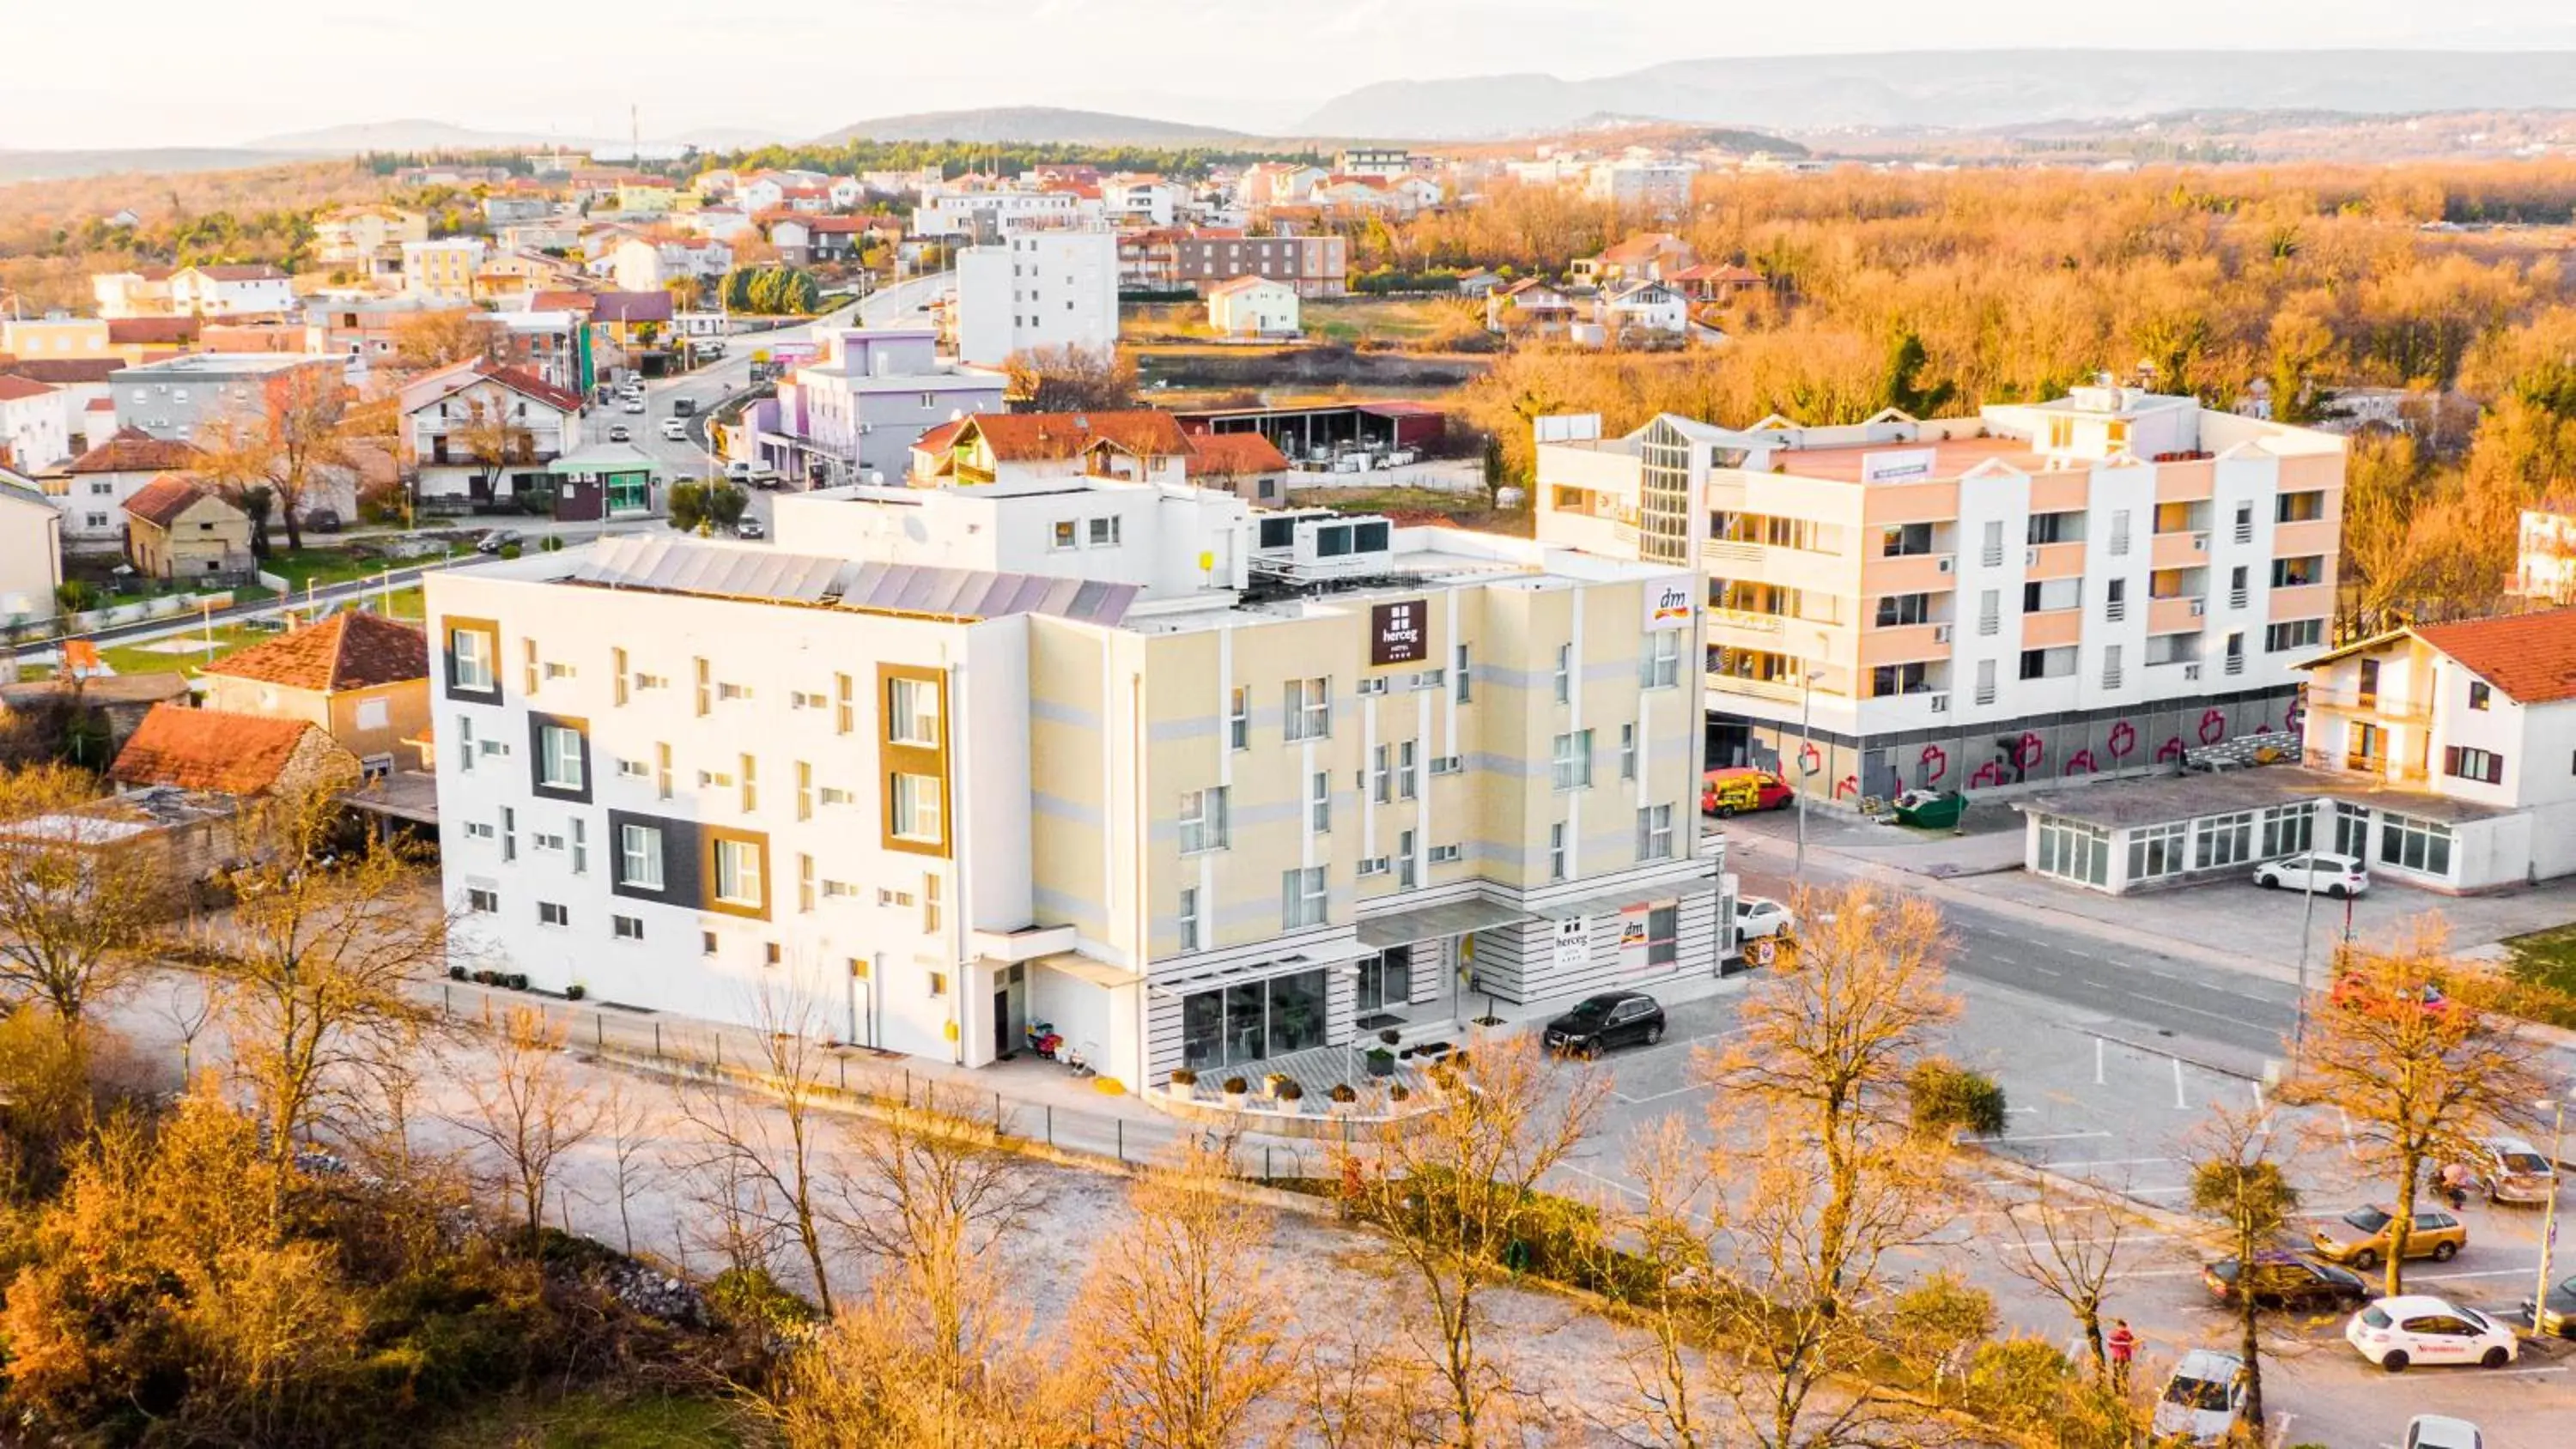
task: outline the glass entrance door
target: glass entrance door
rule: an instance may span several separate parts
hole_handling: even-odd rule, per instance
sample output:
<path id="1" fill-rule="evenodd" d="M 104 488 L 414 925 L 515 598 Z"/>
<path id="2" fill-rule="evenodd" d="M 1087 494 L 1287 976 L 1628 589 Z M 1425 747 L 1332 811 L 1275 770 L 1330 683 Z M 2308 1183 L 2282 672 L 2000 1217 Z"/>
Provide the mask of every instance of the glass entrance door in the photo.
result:
<path id="1" fill-rule="evenodd" d="M 1363 1016 L 1398 1010 L 1408 1004 L 1412 987 L 1412 945 L 1402 945 L 1389 948 L 1360 962 L 1355 1009 Z"/>

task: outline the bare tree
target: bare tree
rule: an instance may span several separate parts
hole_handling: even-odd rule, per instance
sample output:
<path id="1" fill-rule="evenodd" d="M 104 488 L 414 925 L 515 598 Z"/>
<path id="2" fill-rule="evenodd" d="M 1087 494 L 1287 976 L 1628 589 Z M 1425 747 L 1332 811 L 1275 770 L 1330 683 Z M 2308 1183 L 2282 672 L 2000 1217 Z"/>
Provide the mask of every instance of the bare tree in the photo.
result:
<path id="1" fill-rule="evenodd" d="M 204 922 L 188 944 L 195 963 L 212 970 L 233 1050 L 233 1070 L 261 1117 L 281 1185 L 301 1140 L 336 1108 L 353 1100 L 366 1082 L 405 1071 L 433 1017 L 407 988 L 443 958 L 447 923 L 414 855 L 402 846 L 370 833 L 354 852 L 334 855 L 330 847 L 339 811 L 329 788 L 261 803 L 250 824 L 256 859 L 232 877 L 236 901 L 229 915 Z"/>
<path id="2" fill-rule="evenodd" d="M 1430 1362 L 1444 1402 L 1447 1441 L 1463 1449 L 1488 1442 L 1510 1381 L 1482 1336 L 1489 1320 L 1482 1295 L 1511 1272 L 1510 1253 L 1542 1210 L 1535 1198 L 1540 1183 L 1568 1161 L 1595 1125 L 1611 1090 L 1607 1078 L 1543 1054 L 1533 1038 L 1478 1038 L 1463 1068 L 1450 1070 L 1430 1109 L 1364 1134 L 1365 1155 L 1345 1146 L 1340 1167 L 1350 1212 L 1385 1229 L 1395 1258 L 1422 1284 L 1428 1317 L 1412 1331 L 1416 1349 Z"/>
<path id="3" fill-rule="evenodd" d="M 1107 1241 L 1077 1314 L 1085 1338 L 1080 1363 L 1096 1394 L 1103 1429 L 1119 1443 L 1146 1449 L 1223 1449 L 1242 1441 L 1248 1422 L 1285 1387 L 1296 1366 L 1290 1346 L 1273 1327 L 1269 1283 L 1261 1265 L 1270 1230 L 1266 1216 L 1225 1191 L 1233 1144 L 1212 1145 L 1186 1137 L 1171 1164 L 1148 1169 L 1132 1191 L 1137 1224 Z"/>
<path id="4" fill-rule="evenodd" d="M 1636 1283 L 1626 1295 L 1626 1307 L 1647 1338 L 1646 1345 L 1628 1355 L 1624 1366 L 1643 1412 L 1643 1430 L 1653 1443 L 1677 1449 L 1711 1449 L 1723 1443 L 1720 1415 L 1712 1410 L 1711 1376 L 1727 1370 L 1706 1355 L 1714 1330 L 1716 1180 L 1709 1150 L 1677 1115 L 1668 1115 L 1630 1141 L 1627 1157 L 1629 1177 L 1638 1185 L 1633 1198 L 1612 1200 L 1605 1215 L 1606 1241 L 1622 1241 L 1641 1264 Z"/>
<path id="5" fill-rule="evenodd" d="M 1302 1428 L 1323 1449 L 1424 1449 L 1444 1442 L 1438 1426 L 1440 1390 L 1430 1383 L 1425 1364 L 1393 1345 L 1383 1324 L 1365 1316 L 1355 1316 L 1342 1340 L 1327 1350 L 1318 1338 L 1310 1338 L 1301 1349 L 1295 1387 Z"/>
<path id="6" fill-rule="evenodd" d="M 2096 1375 L 2107 1371 L 2102 1310 L 2128 1238 L 2129 1220 L 2119 1211 L 2088 1209 L 2069 1202 L 2041 1177 L 2034 1198 L 2009 1204 L 2001 1211 L 2014 1245 L 2003 1261 L 2004 1268 L 2068 1309 L 2086 1349 Z"/>
<path id="7" fill-rule="evenodd" d="M 612 1078 L 601 1109 L 600 1127 L 606 1134 L 610 1151 L 614 1191 L 619 1215 L 623 1250 L 631 1257 L 636 1253 L 631 1207 L 636 1195 L 661 1181 L 661 1160 L 652 1150 L 662 1137 L 663 1125 L 650 1097 L 630 1090 L 624 1078 Z"/>
<path id="8" fill-rule="evenodd" d="M 1067 345 L 1014 352 L 1005 362 L 1008 395 L 1035 411 L 1048 412 L 1120 410 L 1137 407 L 1137 373 L 1133 361 L 1112 346 L 1091 349 Z"/>
<path id="9" fill-rule="evenodd" d="M 75 813 L 99 797 L 93 776 L 60 765 L 39 765 L 0 774 L 0 989 L 45 1007 L 76 1038 L 95 999 L 120 987 L 143 962 L 142 948 L 175 904 L 166 856 L 146 841 L 120 839 L 109 821 Z"/>
<path id="10" fill-rule="evenodd" d="M 2258 1115 L 2219 1107 L 2203 1126 L 2190 1181 L 2192 1209 L 2218 1227 L 2241 1272 L 2246 1272 L 2298 1209 L 2299 1195 L 2277 1163 L 2269 1159 L 2271 1136 Z M 2261 1305 L 2248 1277 L 2241 1280 L 2236 1306 L 2241 1354 L 2248 1375 L 2247 1420 L 2258 1427 L 2264 1423 L 2260 1350 Z"/>
<path id="11" fill-rule="evenodd" d="M 393 329 L 394 367 L 403 372 L 427 371 L 477 357 L 506 363 L 506 337 L 499 325 L 488 316 L 464 307 L 420 312 L 397 322 Z"/>
<path id="12" fill-rule="evenodd" d="M 290 548 L 301 550 L 301 520 L 316 489 L 360 465 L 354 449 L 362 440 L 390 437 L 395 423 L 387 401 L 360 401 L 333 365 L 287 369 L 265 383 L 257 405 L 214 417 L 198 439 L 206 454 L 197 471 L 237 504 L 258 489 L 266 489 L 282 513 Z"/>
<path id="13" fill-rule="evenodd" d="M 755 1097 L 716 1082 L 683 1086 L 678 1097 L 681 1113 L 705 1144 L 698 1163 L 701 1178 L 723 1186 L 723 1198 L 740 1211 L 765 1215 L 776 1240 L 794 1244 L 812 1278 L 818 1304 L 828 1317 L 835 1308 L 821 1191 L 829 1166 L 822 1102 L 824 1066 L 830 1061 L 814 1004 L 800 989 L 763 989 L 752 1003 L 759 1046 L 762 1095 Z"/>
<path id="14" fill-rule="evenodd" d="M 2516 1037 L 2511 1019 L 2494 1010 L 2498 987 L 2485 973 L 2456 968 L 2447 957 L 2439 918 L 2427 916 L 2411 924 L 2402 940 L 2385 951 L 2351 948 L 2342 953 L 2331 1004 L 2317 1015 L 2286 1100 L 2335 1106 L 2351 1123 L 2351 1142 L 2365 1163 L 2390 1175 L 2392 1203 L 2384 1291 L 2392 1296 L 2402 1292 L 2402 1267 L 2426 1170 L 2445 1160 L 2467 1160 L 2479 1134 L 2531 1121 L 2533 1100 L 2550 1095 L 2531 1048 Z"/>
<path id="15" fill-rule="evenodd" d="M 585 1088 L 566 1071 L 562 1050 L 566 1031 L 529 1007 L 513 1007 L 508 1013 L 489 1074 L 474 1073 L 465 1084 L 476 1111 L 458 1124 L 500 1160 L 500 1177 L 521 1208 L 531 1253 L 539 1240 L 548 1187 L 562 1158 L 588 1140 L 600 1126 L 602 1111 Z"/>

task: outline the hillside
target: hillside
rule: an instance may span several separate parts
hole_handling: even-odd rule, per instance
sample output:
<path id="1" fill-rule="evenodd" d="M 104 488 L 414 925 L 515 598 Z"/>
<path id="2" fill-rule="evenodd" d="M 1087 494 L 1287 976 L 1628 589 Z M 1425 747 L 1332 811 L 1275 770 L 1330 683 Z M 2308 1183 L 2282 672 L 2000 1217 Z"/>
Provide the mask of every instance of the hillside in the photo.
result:
<path id="1" fill-rule="evenodd" d="M 1360 88 L 1328 102 L 1297 128 L 1305 134 L 1469 138 L 1561 129 L 1601 113 L 1793 130 L 1862 126 L 1975 127 L 2225 109 L 2317 109 L 2373 114 L 2564 106 L 2576 92 L 2576 52 L 1974 50 L 1822 56 L 1748 57 L 1676 61 L 1621 75 L 1577 80 L 1539 74 L 1386 82 Z"/>
<path id="2" fill-rule="evenodd" d="M 1212 127 L 1107 113 L 1047 107 L 996 107 L 980 109 L 900 115 L 857 122 L 813 139 L 810 144 L 830 145 L 856 141 L 901 142 L 1020 142 L 1061 144 L 1182 146 L 1232 143 L 1247 139 L 1244 133 Z"/>
<path id="3" fill-rule="evenodd" d="M 475 151 L 537 146 L 587 147 L 601 138 L 476 129 L 436 120 L 412 118 L 336 125 L 312 130 L 257 138 L 244 144 L 248 149 L 316 153 Z"/>
<path id="4" fill-rule="evenodd" d="M 244 148 L 172 147 L 86 150 L 0 150 L 0 183 L 65 179 L 134 173 L 161 174 L 218 171 L 261 166 L 297 159 L 295 153 Z"/>

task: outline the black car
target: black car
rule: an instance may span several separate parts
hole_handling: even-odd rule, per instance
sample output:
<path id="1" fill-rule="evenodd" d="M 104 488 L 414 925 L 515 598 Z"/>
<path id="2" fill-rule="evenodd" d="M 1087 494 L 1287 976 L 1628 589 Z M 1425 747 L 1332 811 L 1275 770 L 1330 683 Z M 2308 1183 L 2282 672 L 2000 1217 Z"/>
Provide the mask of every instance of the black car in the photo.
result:
<path id="1" fill-rule="evenodd" d="M 2339 1310 L 2359 1307 L 2371 1298 L 2370 1288 L 2360 1276 L 2346 1269 L 2286 1252 L 2267 1252 L 2257 1255 L 2251 1282 L 2259 1306 L 2287 1309 L 2318 1308 Z M 2231 1258 L 2208 1265 L 2203 1271 L 2204 1284 L 2221 1303 L 2234 1303 L 2242 1275 L 2238 1261 Z"/>
<path id="2" fill-rule="evenodd" d="M 524 541 L 520 532 L 508 529 L 498 529 L 485 534 L 475 545 L 475 551 L 480 554 L 497 554 L 507 545 Z"/>
<path id="3" fill-rule="evenodd" d="M 2535 1325 L 2535 1331 L 2576 1340 L 2576 1277 L 2570 1277 L 2551 1287 Z M 2531 1316 L 2534 1306 L 2531 1300 L 2526 1298 L 2519 1305 L 2526 1317 Z"/>
<path id="4" fill-rule="evenodd" d="M 1616 991 L 1594 995 L 1545 1025 L 1543 1040 L 1548 1050 L 1595 1055 L 1607 1048 L 1637 1042 L 1652 1044 L 1661 1040 L 1666 1028 L 1665 1011 L 1652 996 L 1637 991 Z"/>

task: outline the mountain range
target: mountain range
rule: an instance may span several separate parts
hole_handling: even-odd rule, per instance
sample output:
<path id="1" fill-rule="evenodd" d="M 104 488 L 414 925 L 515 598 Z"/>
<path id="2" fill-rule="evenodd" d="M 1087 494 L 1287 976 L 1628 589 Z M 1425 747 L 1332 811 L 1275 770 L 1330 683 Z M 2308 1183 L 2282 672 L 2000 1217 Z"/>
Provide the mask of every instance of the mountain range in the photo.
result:
<path id="1" fill-rule="evenodd" d="M 857 122 L 812 139 L 818 144 L 837 144 L 855 140 L 886 142 L 924 142 L 939 141 L 1178 146 L 1231 143 L 1249 139 L 1246 133 L 1221 128 L 1100 112 L 1050 107 L 991 107 L 975 109 L 898 115 Z"/>
<path id="2" fill-rule="evenodd" d="M 2033 49 L 1721 58 L 1674 61 L 1619 75 L 1572 81 L 1544 74 L 1391 81 L 1361 87 L 1324 104 L 1294 128 L 1298 134 L 1426 139 L 1494 137 L 1559 130 L 1598 113 L 1804 131 L 1857 127 L 1975 128 L 2045 121 L 2148 116 L 2203 109 L 2308 109 L 2365 114 L 2566 107 L 2576 103 L 2576 51 L 2206 50 L 2039 50 Z"/>

